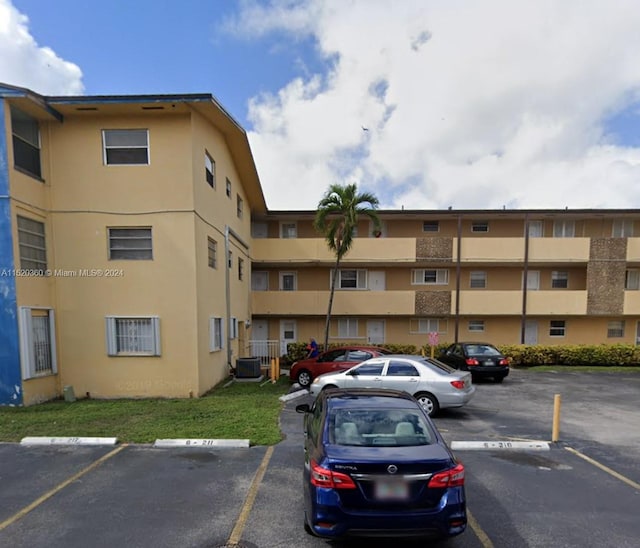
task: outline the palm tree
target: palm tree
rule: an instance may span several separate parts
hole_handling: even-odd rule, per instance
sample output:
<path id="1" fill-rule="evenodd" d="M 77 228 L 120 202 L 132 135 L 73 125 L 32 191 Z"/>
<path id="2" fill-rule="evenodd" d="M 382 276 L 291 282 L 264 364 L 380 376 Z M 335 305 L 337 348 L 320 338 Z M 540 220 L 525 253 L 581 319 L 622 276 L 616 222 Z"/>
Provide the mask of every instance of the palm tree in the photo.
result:
<path id="1" fill-rule="evenodd" d="M 365 215 L 370 218 L 373 223 L 373 235 L 379 235 L 381 223 L 375 210 L 380 202 L 372 193 L 358 193 L 356 183 L 347 185 L 332 184 L 319 203 L 313 227 L 323 235 L 330 250 L 334 252 L 336 259 L 335 266 L 331 278 L 330 295 L 325 327 L 324 350 L 328 349 L 329 328 L 337 275 L 341 261 L 350 249 L 353 243 L 353 235 L 360 215 Z"/>

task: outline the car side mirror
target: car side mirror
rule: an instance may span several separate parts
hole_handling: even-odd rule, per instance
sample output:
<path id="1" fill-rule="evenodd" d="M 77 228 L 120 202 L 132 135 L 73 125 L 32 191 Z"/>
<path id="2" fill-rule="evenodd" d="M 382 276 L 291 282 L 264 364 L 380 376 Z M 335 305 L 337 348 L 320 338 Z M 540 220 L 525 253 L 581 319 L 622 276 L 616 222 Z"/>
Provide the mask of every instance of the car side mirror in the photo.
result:
<path id="1" fill-rule="evenodd" d="M 297 413 L 309 413 L 311 410 L 309 404 L 304 403 L 306 404 L 300 404 L 295 407 Z"/>

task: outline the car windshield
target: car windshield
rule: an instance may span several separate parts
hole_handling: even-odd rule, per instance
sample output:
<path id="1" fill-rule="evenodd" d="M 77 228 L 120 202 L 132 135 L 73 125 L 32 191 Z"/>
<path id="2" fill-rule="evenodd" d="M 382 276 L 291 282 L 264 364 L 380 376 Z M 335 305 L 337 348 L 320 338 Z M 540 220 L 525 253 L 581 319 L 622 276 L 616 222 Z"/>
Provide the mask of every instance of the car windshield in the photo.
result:
<path id="1" fill-rule="evenodd" d="M 334 445 L 353 446 L 418 446 L 432 444 L 433 440 L 431 432 L 419 410 L 415 409 L 373 409 L 335 409 L 329 413 L 329 443 Z"/>

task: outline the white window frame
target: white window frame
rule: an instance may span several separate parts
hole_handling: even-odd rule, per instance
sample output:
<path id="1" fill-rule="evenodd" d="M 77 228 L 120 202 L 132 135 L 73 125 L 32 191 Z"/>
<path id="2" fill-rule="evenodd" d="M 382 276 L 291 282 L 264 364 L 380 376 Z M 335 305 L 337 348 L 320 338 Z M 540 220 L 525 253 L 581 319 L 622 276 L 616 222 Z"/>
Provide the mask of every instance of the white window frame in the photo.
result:
<path id="1" fill-rule="evenodd" d="M 23 380 L 57 374 L 57 358 L 55 324 L 55 314 L 53 309 L 48 307 L 35 307 L 21 306 L 18 309 L 19 323 L 19 335 L 21 367 Z M 46 316 L 43 314 L 35 314 L 39 317 L 48 317 L 48 359 L 50 368 L 44 369 L 38 371 L 38 354 L 35 349 L 37 342 L 35 339 L 33 320 L 34 316 L 33 311 L 46 312 Z"/>
<path id="2" fill-rule="evenodd" d="M 530 220 L 528 222 L 529 232 L 528 236 L 531 238 L 543 237 L 544 233 L 544 222 L 540 220 Z"/>
<path id="3" fill-rule="evenodd" d="M 217 269 L 217 254 L 218 256 L 217 247 L 217 241 L 210 237 L 207 237 L 207 248 L 208 262 L 208 266 L 213 269 Z"/>
<path id="4" fill-rule="evenodd" d="M 233 340 L 238 338 L 238 319 L 235 317 L 231 317 L 229 322 L 230 338 L 231 339 Z"/>
<path id="5" fill-rule="evenodd" d="M 42 174 L 41 139 L 38 120 L 17 108 L 11 106 L 10 110 L 12 134 L 13 147 L 14 167 L 41 180 Z M 31 170 L 29 166 L 16 162 L 16 154 L 20 155 L 19 149 L 25 146 L 37 152 L 37 166 L 33 166 L 35 170 Z M 20 123 L 31 125 L 31 131 L 35 130 L 35 135 L 30 135 L 29 128 Z M 26 133 L 23 129 L 27 129 Z"/>
<path id="6" fill-rule="evenodd" d="M 209 319 L 209 352 L 214 352 L 222 350 L 224 347 L 224 323 L 222 317 L 212 316 Z"/>
<path id="7" fill-rule="evenodd" d="M 549 336 L 557 338 L 564 337 L 566 336 L 566 320 L 550 320 L 549 327 Z"/>
<path id="8" fill-rule="evenodd" d="M 469 279 L 469 287 L 475 289 L 485 289 L 487 285 L 487 271 L 471 271 Z"/>
<path id="9" fill-rule="evenodd" d="M 358 338 L 358 332 L 359 324 L 358 319 L 350 318 L 341 318 L 337 320 L 338 328 L 338 333 L 336 338 L 349 339 L 354 339 Z"/>
<path id="10" fill-rule="evenodd" d="M 216 189 L 216 166 L 215 161 L 211 155 L 205 150 L 205 180 L 211 188 Z"/>
<path id="11" fill-rule="evenodd" d="M 251 274 L 251 291 L 269 291 L 269 271 L 257 271 L 253 270 Z"/>
<path id="12" fill-rule="evenodd" d="M 634 221 L 631 219 L 614 219 L 612 226 L 612 237 L 634 237 Z"/>
<path id="13" fill-rule="evenodd" d="M 449 285 L 449 269 L 412 269 L 412 285 Z"/>
<path id="14" fill-rule="evenodd" d="M 232 184 L 229 178 L 225 178 L 226 183 L 225 188 L 226 194 L 229 199 L 231 199 L 232 193 Z"/>
<path id="15" fill-rule="evenodd" d="M 625 290 L 640 290 L 640 269 L 627 269 L 625 277 Z"/>
<path id="16" fill-rule="evenodd" d="M 282 239 L 292 239 L 297 238 L 297 222 L 280 222 L 280 234 Z"/>
<path id="17" fill-rule="evenodd" d="M 570 237 L 575 237 L 575 220 L 555 220 L 553 227 L 553 237 L 557 238 Z"/>
<path id="18" fill-rule="evenodd" d="M 35 273 L 41 273 L 42 276 L 47 268 L 46 237 L 46 228 L 44 222 L 28 217 L 17 215 L 17 223 L 18 241 L 20 261 L 20 268 Z M 38 226 L 28 227 L 24 225 L 30 223 Z M 26 256 L 30 254 L 37 255 L 33 257 Z M 32 230 L 37 227 L 39 230 Z M 29 244 L 27 240 L 32 240 Z M 37 243 L 33 240 L 37 240 Z"/>
<path id="19" fill-rule="evenodd" d="M 285 272 L 279 272 L 279 291 L 297 291 L 297 272 L 291 271 L 287 271 Z M 292 288 L 285 288 L 285 281 L 284 281 L 286 277 L 292 277 Z"/>
<path id="20" fill-rule="evenodd" d="M 108 260 L 153 260 L 153 231 L 151 226 L 120 226 L 118 227 L 107 227 L 108 251 Z M 149 241 L 149 247 L 114 249 L 111 244 L 115 241 L 124 239 L 136 239 L 143 243 Z M 124 231 L 127 230 L 143 230 L 148 231 L 148 237 L 141 237 L 143 236 L 133 237 L 114 234 L 117 231 Z M 130 251 L 139 252 L 148 252 L 148 256 L 142 257 L 122 256 L 122 254 Z M 113 257 L 115 250 L 120 256 Z"/>
<path id="21" fill-rule="evenodd" d="M 625 334 L 625 320 L 613 320 L 608 322 L 607 331 L 607 338 L 624 338 Z"/>
<path id="22" fill-rule="evenodd" d="M 551 285 L 552 289 L 568 289 L 569 285 L 569 273 L 566 271 L 552 271 L 551 276 Z M 564 286 L 562 283 L 560 282 L 564 282 Z"/>
<path id="23" fill-rule="evenodd" d="M 474 320 L 472 319 L 468 321 L 468 331 L 471 332 L 484 332 L 485 330 L 485 321 L 483 320 Z"/>
<path id="24" fill-rule="evenodd" d="M 129 128 L 125 129 L 119 128 L 114 128 L 110 129 L 102 129 L 103 155 L 103 161 L 105 166 L 127 166 L 150 165 L 150 156 L 149 133 L 149 129 L 137 128 Z M 134 150 L 142 149 L 146 150 L 146 161 L 144 162 L 125 163 L 119 162 L 109 161 L 107 151 L 108 149 L 119 150 Z M 118 133 L 124 134 L 127 133 L 131 134 L 136 133 L 141 133 L 144 132 L 146 143 L 143 145 L 124 145 L 120 146 L 114 145 L 107 145 L 108 135 Z"/>
<path id="25" fill-rule="evenodd" d="M 536 270 L 528 270 L 527 272 L 526 281 L 523 271 L 522 282 L 523 288 L 526 288 L 527 291 L 536 291 L 540 289 L 540 271 Z"/>
<path id="26" fill-rule="evenodd" d="M 242 281 L 244 277 L 244 261 L 240 256 L 238 259 L 238 281 Z"/>
<path id="27" fill-rule="evenodd" d="M 441 333 L 446 333 L 448 326 L 447 320 L 436 318 L 431 318 L 426 317 L 422 318 L 410 319 L 410 328 L 409 330 L 411 334 L 426 334 L 434 332 Z"/>
<path id="28" fill-rule="evenodd" d="M 243 217 L 244 202 L 242 198 L 238 195 L 237 196 L 237 217 L 240 219 L 244 218 Z"/>
<path id="29" fill-rule="evenodd" d="M 340 269 L 338 272 L 338 276 L 336 282 L 336 289 L 349 291 L 352 290 L 367 290 L 367 285 L 368 271 L 365 269 Z M 351 283 L 355 281 L 355 287 L 349 287 L 351 286 L 344 287 L 343 283 L 347 282 Z M 350 274 L 347 278 L 347 273 L 355 273 L 355 280 Z"/>
<path id="30" fill-rule="evenodd" d="M 489 231 L 489 221 L 472 221 L 471 226 L 471 232 L 476 233 L 488 233 Z"/>
<path id="31" fill-rule="evenodd" d="M 161 356 L 160 318 L 157 316 L 120 316 L 110 315 L 105 317 L 107 355 L 115 357 L 124 356 L 128 357 L 149 356 Z M 147 350 L 135 351 L 119 351 L 117 338 L 118 320 L 127 321 L 135 320 L 148 321 L 151 329 L 151 348 Z"/>

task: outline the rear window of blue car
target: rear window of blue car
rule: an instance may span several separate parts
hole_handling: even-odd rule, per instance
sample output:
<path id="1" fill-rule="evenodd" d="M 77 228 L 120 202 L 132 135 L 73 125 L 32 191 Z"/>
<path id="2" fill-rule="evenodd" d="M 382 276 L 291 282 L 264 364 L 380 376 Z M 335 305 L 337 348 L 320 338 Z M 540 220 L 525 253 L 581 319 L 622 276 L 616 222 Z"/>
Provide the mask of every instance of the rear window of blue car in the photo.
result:
<path id="1" fill-rule="evenodd" d="M 429 445 L 434 442 L 431 430 L 419 410 L 415 409 L 360 409 L 334 409 L 329 414 L 329 443 L 334 445 L 355 446 L 414 446 Z"/>

